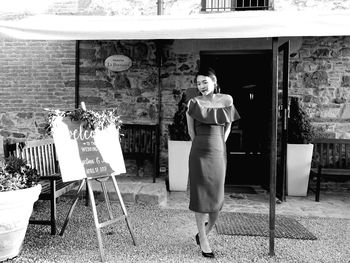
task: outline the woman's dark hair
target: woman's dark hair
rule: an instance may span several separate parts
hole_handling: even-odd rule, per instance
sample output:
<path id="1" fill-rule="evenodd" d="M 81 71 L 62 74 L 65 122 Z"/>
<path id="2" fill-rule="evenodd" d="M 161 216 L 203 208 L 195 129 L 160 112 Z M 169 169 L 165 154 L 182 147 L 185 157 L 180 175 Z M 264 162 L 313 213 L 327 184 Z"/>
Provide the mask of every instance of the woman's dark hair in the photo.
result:
<path id="1" fill-rule="evenodd" d="M 216 73 L 214 69 L 210 67 L 201 67 L 197 73 L 196 72 L 195 78 L 195 82 L 197 81 L 197 77 L 200 75 L 210 77 L 213 81 L 215 85 L 214 93 L 220 93 L 220 89 L 218 85 L 217 80 Z"/>

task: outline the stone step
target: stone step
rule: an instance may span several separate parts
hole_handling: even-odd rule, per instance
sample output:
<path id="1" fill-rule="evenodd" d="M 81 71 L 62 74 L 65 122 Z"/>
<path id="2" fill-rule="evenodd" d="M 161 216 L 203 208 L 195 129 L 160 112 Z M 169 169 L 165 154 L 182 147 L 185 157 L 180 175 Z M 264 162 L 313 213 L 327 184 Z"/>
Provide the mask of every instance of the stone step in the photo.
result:
<path id="1" fill-rule="evenodd" d="M 159 179 L 154 183 L 149 180 L 141 180 L 131 179 L 129 180 L 122 177 L 120 181 L 116 176 L 117 183 L 123 199 L 124 203 L 129 204 L 137 203 L 138 204 L 156 205 L 161 206 L 166 206 L 167 202 L 167 193 L 165 181 L 161 179 Z M 101 183 L 95 180 L 91 180 L 93 190 L 95 198 L 102 201 L 104 197 Z M 107 180 L 106 185 L 108 195 L 111 201 L 116 201 L 118 200 L 116 192 L 113 185 L 112 180 Z M 76 192 L 76 188 L 65 195 L 74 196 Z M 86 191 L 86 187 L 84 186 L 80 196 L 85 196 Z"/>

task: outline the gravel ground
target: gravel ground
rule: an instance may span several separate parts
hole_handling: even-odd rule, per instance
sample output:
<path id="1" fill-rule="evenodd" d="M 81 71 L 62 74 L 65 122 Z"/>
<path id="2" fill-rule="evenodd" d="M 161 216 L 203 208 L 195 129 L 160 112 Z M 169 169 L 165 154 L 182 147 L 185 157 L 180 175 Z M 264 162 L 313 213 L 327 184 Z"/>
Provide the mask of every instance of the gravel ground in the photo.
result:
<path id="1" fill-rule="evenodd" d="M 138 244 L 134 246 L 126 225 L 125 221 L 121 221 L 111 226 L 103 228 L 102 235 L 106 258 L 108 262 L 258 262 L 264 262 L 349 263 L 350 255 L 350 220 L 318 218 L 295 218 L 317 237 L 316 241 L 275 238 L 275 257 L 269 257 L 269 239 L 264 237 L 219 235 L 215 230 L 211 233 L 209 240 L 216 255 L 216 259 L 207 259 L 202 257 L 199 248 L 196 244 L 194 238 L 196 231 L 194 216 L 189 210 L 162 209 L 157 207 L 131 204 L 127 206 L 127 212 L 132 223 Z M 5 262 L 85 262 L 101 262 L 91 207 L 83 206 L 83 201 L 79 200 L 64 236 L 50 236 L 49 227 L 34 225 L 29 225 L 21 253 L 14 259 Z M 61 198 L 58 203 L 59 230 L 64 220 L 64 213 L 67 213 L 71 199 L 67 198 Z M 43 214 L 48 213 L 47 205 L 43 205 L 42 201 L 38 201 L 35 205 L 35 215 L 39 217 Z M 107 219 L 107 213 L 103 201 L 98 201 L 97 208 L 101 220 Z M 122 213 L 118 203 L 112 203 L 115 216 Z"/>

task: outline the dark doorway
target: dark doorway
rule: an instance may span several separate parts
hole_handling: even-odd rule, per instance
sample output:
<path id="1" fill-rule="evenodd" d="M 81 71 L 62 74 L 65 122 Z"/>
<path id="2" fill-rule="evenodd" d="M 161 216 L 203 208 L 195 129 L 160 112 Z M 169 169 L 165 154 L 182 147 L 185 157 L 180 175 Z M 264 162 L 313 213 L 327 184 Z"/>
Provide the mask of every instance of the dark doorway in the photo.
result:
<path id="1" fill-rule="evenodd" d="M 268 150 L 267 152 L 268 134 L 269 108 L 271 97 L 271 51 L 265 50 L 258 50 L 260 51 L 229 52 L 201 52 L 200 63 L 213 67 L 216 72 L 221 93 L 230 94 L 233 98 L 235 106 L 241 116 L 241 120 L 233 124 L 229 138 L 226 143 L 227 147 L 227 155 L 228 161 L 225 185 L 256 185 L 267 186 L 269 182 L 268 165 Z"/>

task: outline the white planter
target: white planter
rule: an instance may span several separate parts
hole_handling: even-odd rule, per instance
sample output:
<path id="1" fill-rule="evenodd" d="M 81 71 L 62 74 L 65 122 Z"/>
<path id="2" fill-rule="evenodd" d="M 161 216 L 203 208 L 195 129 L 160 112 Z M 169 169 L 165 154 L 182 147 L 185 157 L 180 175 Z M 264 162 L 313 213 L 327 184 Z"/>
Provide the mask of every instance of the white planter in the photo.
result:
<path id="1" fill-rule="evenodd" d="M 307 192 L 309 179 L 309 175 L 311 167 L 312 156 L 313 152 L 313 144 L 287 144 L 287 194 L 290 196 L 307 196 Z"/>
<path id="2" fill-rule="evenodd" d="M 188 162 L 190 150 L 192 142 L 190 141 L 176 141 L 168 140 L 168 157 L 169 179 L 169 191 L 187 191 L 188 175 Z"/>
<path id="3" fill-rule="evenodd" d="M 32 211 L 34 202 L 38 200 L 38 197 L 41 191 L 41 184 L 30 188 L 12 191 L 0 192 L 0 261 L 2 261 L 13 258 L 19 254 L 26 232 L 29 221 Z"/>

